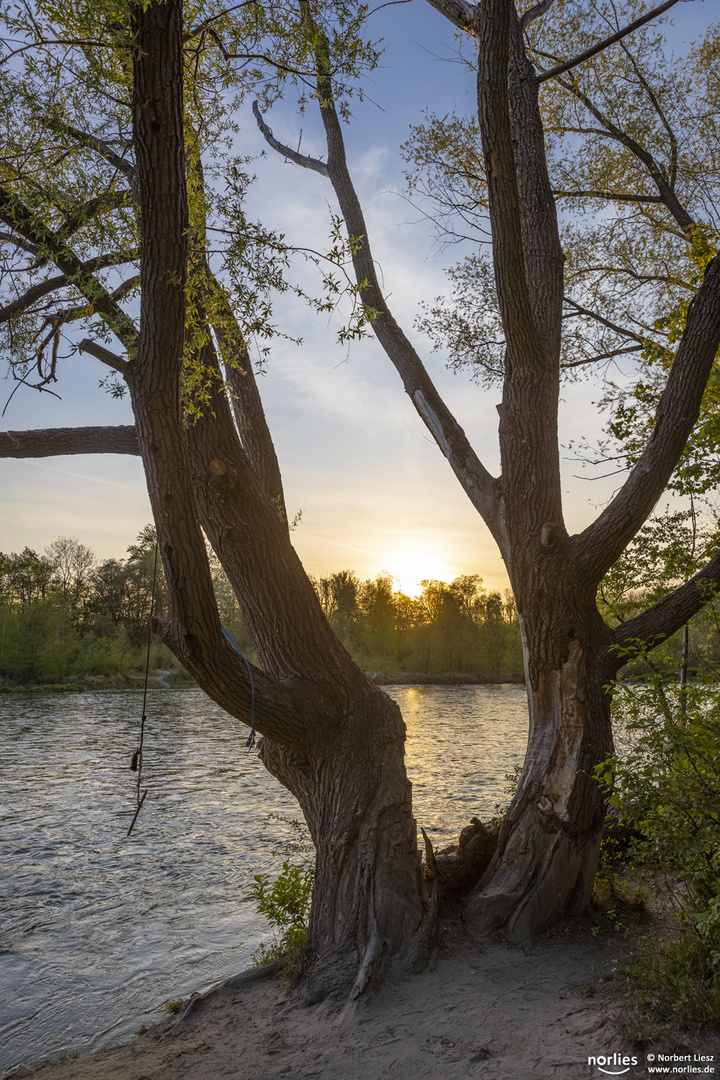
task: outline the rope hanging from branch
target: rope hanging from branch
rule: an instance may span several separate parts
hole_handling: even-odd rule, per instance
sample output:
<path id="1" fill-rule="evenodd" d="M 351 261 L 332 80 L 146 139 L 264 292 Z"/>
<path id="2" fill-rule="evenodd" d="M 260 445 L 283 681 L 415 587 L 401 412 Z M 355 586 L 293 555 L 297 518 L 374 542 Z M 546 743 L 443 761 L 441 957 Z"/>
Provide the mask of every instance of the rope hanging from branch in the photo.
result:
<path id="1" fill-rule="evenodd" d="M 132 771 L 137 771 L 136 798 L 136 809 L 126 835 L 130 837 L 149 790 L 147 789 L 141 794 L 144 740 L 146 717 L 146 710 L 149 674 L 150 652 L 152 636 L 152 620 L 154 612 L 157 576 L 158 556 L 158 544 L 156 540 L 155 548 L 150 610 L 148 621 L 148 628 L 143 698 L 139 745 L 133 754 L 130 767 Z"/>
<path id="2" fill-rule="evenodd" d="M 254 684 L 251 666 L 245 656 L 235 642 L 223 624 L 221 622 L 221 628 L 223 633 L 228 641 L 244 661 L 249 676 L 251 692 L 251 729 L 246 744 L 249 752 L 255 744 L 256 736 L 254 716 L 255 702 Z"/>

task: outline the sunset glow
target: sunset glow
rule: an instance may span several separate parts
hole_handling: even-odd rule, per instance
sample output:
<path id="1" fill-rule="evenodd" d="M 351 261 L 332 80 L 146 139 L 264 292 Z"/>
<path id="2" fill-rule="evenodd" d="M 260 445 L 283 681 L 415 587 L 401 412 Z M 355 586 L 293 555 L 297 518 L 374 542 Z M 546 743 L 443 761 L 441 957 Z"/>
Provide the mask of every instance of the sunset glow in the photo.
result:
<path id="1" fill-rule="evenodd" d="M 434 579 L 450 582 L 461 572 L 433 552 L 426 550 L 412 550 L 388 552 L 382 559 L 382 570 L 390 573 L 395 581 L 398 590 L 411 597 L 418 597 L 422 591 L 421 580 Z"/>

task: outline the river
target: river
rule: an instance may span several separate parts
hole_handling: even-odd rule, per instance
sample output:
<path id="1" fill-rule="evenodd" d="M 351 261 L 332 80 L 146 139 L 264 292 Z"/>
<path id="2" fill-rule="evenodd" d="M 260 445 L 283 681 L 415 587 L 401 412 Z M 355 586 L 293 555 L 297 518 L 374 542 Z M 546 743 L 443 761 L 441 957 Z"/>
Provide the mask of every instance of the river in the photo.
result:
<path id="1" fill-rule="evenodd" d="M 198 690 L 149 692 L 142 786 L 149 792 L 130 840 L 125 835 L 134 810 L 135 776 L 128 767 L 138 740 L 141 694 L 135 691 L 73 695 L 8 695 L 0 700 L 0 867 L 0 1069 L 34 1057 L 95 1050 L 128 1038 L 142 1024 L 158 1020 L 163 1002 L 201 989 L 246 967 L 260 941 L 271 936 L 248 895 L 254 874 L 281 868 L 277 850 L 290 840 L 290 827 L 268 815 L 298 819 L 299 807 L 245 747 L 247 731 Z M 507 802 L 505 777 L 522 760 L 527 736 L 527 704 L 524 686 L 386 687 L 401 706 L 408 730 L 407 761 L 417 818 L 436 846 L 451 842 L 473 815 L 490 816 L 497 803 Z"/>

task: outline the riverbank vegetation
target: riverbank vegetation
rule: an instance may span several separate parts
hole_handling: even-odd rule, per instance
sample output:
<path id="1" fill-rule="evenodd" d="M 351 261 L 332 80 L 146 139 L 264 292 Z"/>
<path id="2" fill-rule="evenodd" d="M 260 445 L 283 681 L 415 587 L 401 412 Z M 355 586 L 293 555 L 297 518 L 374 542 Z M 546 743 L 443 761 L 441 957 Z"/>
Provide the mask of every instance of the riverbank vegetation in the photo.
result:
<path id="1" fill-rule="evenodd" d="M 619 968 L 620 984 L 627 998 L 623 1033 L 634 1043 L 648 1044 L 664 1033 L 720 1027 L 720 744 L 720 687 L 716 661 L 694 646 L 694 679 L 670 683 L 657 672 L 640 682 L 619 686 L 613 707 L 619 730 L 625 734 L 625 744 L 597 775 L 607 790 L 611 819 L 629 845 L 618 867 L 610 857 L 598 878 L 612 887 L 629 875 L 635 888 L 628 902 L 647 904 L 655 917 L 640 933 L 633 961 Z"/>
<path id="2" fill-rule="evenodd" d="M 59 537 L 40 554 L 27 547 L 20 553 L 0 554 L 0 676 L 7 685 L 132 685 L 143 678 L 147 653 L 148 627 L 155 579 L 155 613 L 162 615 L 167 596 L 161 563 L 155 568 L 155 531 L 148 525 L 128 548 L 126 557 L 96 560 L 90 548 L 74 537 Z M 522 681 L 522 653 L 517 615 L 510 592 L 486 591 L 477 575 L 460 576 L 450 583 L 427 579 L 416 598 L 401 593 L 387 572 L 365 581 L 348 569 L 313 581 L 328 620 L 356 662 L 380 681 L 464 677 L 469 681 Z M 234 595 L 217 560 L 212 560 L 213 581 L 223 624 L 239 648 L 255 663 L 257 659 Z M 191 685 L 192 681 L 164 644 L 152 637 L 150 647 L 150 666 L 154 685 Z"/>

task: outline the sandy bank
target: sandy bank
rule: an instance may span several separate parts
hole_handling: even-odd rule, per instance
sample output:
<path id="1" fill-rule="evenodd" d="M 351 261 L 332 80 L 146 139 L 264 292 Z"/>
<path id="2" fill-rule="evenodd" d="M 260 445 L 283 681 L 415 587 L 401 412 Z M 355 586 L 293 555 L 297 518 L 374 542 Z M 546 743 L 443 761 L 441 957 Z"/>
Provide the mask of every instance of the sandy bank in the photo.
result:
<path id="1" fill-rule="evenodd" d="M 13 1075 L 38 1075 L 39 1080 L 270 1080 L 277 1077 L 316 1077 L 325 1080 L 507 1080 L 602 1077 L 589 1056 L 620 1054 L 639 1056 L 638 1064 L 623 1075 L 646 1077 L 644 1054 L 623 1045 L 617 1033 L 617 1008 L 608 997 L 612 968 L 623 942 L 602 940 L 586 926 L 552 932 L 527 950 L 496 939 L 477 946 L 459 935 L 438 954 L 430 971 L 390 983 L 343 1015 L 338 1005 L 300 1008 L 279 975 L 254 981 L 236 980 L 211 993 L 184 1018 L 170 1017 L 131 1043 L 84 1058 L 28 1063 Z M 706 1037 L 693 1050 L 716 1054 L 720 1054 L 720 1038 Z"/>

